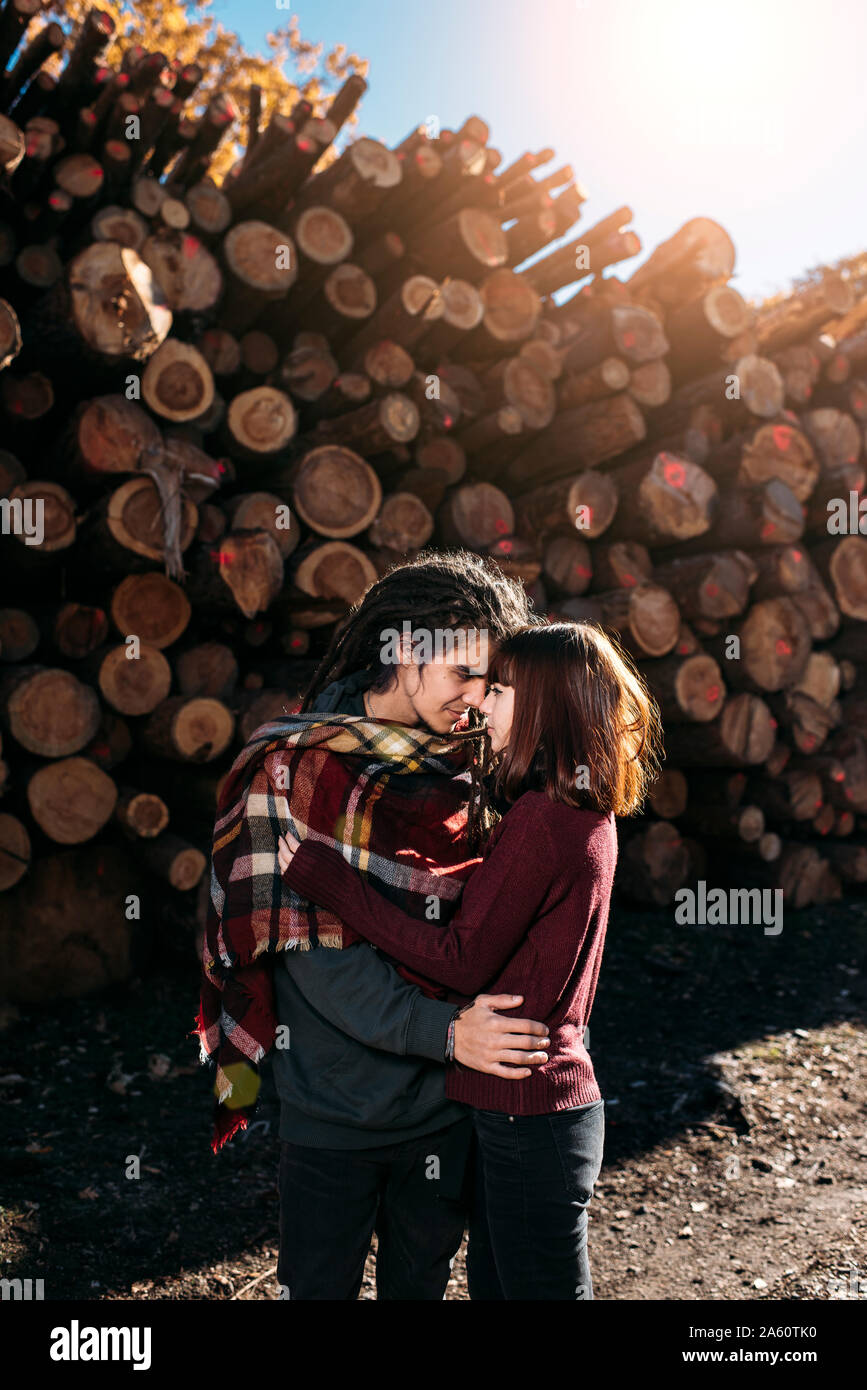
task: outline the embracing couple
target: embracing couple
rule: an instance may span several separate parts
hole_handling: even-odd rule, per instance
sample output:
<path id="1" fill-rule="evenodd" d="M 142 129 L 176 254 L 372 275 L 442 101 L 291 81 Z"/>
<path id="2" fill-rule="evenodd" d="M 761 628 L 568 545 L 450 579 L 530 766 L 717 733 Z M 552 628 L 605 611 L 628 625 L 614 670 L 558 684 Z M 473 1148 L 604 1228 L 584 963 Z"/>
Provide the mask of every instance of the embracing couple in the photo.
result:
<path id="1" fill-rule="evenodd" d="M 225 779 L 215 827 L 199 1033 L 203 1057 L 217 1060 L 215 1150 L 250 1116 L 258 1089 L 257 1063 L 271 1050 L 281 1109 L 279 1284 L 288 1299 L 357 1299 L 372 1233 L 377 1235 L 377 1294 L 380 1299 L 442 1299 L 466 1223 L 470 1228 L 466 1271 L 472 1300 L 591 1299 L 586 1210 L 603 1160 L 604 1105 L 584 1039 L 599 973 L 617 851 L 615 817 L 637 810 L 659 763 L 659 714 L 631 663 L 598 628 L 584 623 L 546 623 L 531 615 L 523 588 L 478 555 L 428 553 L 377 580 L 337 631 L 299 713 L 257 729 Z"/>

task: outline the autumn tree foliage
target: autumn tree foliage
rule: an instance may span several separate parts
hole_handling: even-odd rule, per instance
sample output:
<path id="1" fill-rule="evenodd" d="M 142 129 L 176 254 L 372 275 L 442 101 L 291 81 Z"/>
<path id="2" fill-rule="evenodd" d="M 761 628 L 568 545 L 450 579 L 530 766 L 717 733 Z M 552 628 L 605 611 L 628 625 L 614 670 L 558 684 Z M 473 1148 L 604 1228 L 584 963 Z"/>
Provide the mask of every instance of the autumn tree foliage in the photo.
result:
<path id="1" fill-rule="evenodd" d="M 115 38 L 104 52 L 108 66 L 119 66 L 123 52 L 134 42 L 149 52 L 163 52 L 169 60 L 200 64 L 205 74 L 183 114 L 191 118 L 203 112 L 209 98 L 218 91 L 231 96 L 240 114 L 230 137 L 223 141 L 211 164 L 209 174 L 219 182 L 244 151 L 250 86 L 260 87 L 263 125 L 275 109 L 286 113 L 301 97 L 312 103 L 315 115 L 322 115 L 334 90 L 353 72 L 365 77 L 370 64 L 340 43 L 327 54 L 322 44 L 303 38 L 297 16 L 291 13 L 286 23 L 266 35 L 269 57 L 246 52 L 238 35 L 210 15 L 211 0 L 194 0 L 190 3 L 168 0 L 99 0 L 98 8 L 110 15 L 116 26 Z M 69 37 L 63 53 L 44 65 L 57 74 L 64 64 L 87 12 L 95 6 L 86 0 L 63 0 L 62 5 L 47 4 L 42 18 L 59 23 Z M 355 114 L 346 125 L 357 122 Z"/>

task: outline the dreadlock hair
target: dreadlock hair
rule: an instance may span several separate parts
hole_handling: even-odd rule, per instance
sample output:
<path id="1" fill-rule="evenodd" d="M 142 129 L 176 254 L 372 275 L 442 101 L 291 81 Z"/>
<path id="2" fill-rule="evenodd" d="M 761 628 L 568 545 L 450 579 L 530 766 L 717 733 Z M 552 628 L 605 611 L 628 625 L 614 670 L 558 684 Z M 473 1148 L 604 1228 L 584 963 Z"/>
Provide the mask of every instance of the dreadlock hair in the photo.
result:
<path id="1" fill-rule="evenodd" d="M 400 628 L 405 619 L 425 630 L 468 629 L 483 630 L 494 647 L 518 629 L 543 620 L 532 613 L 530 602 L 520 583 L 507 577 L 493 560 L 469 552 L 425 550 L 410 562 L 395 564 L 369 588 L 338 625 L 327 650 L 302 698 L 301 712 L 314 712 L 316 698 L 330 683 L 356 673 L 368 674 L 371 693 L 382 693 L 398 683 L 395 665 L 382 661 L 383 631 Z M 489 802 L 490 747 L 483 716 L 470 707 L 467 732 L 457 736 L 470 744 L 471 786 L 467 833 L 470 848 L 478 848 L 496 819 Z"/>

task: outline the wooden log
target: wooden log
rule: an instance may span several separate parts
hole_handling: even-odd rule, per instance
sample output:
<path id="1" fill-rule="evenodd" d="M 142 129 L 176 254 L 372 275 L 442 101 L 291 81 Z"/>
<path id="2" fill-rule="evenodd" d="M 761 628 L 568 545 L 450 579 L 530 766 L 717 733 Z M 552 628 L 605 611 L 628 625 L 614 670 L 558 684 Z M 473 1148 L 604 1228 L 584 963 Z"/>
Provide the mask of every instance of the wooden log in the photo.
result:
<path id="1" fill-rule="evenodd" d="M 812 754 L 825 743 L 831 731 L 839 721 L 839 709 L 838 705 L 824 706 L 807 694 L 793 689 L 787 689 L 770 702 L 779 724 L 794 747 L 804 753 Z"/>
<path id="2" fill-rule="evenodd" d="M 596 622 L 616 632 L 624 643 L 643 657 L 657 657 L 666 655 L 676 645 L 680 624 L 677 605 L 668 591 L 652 584 L 642 584 L 632 588 L 615 590 L 588 598 L 575 598 L 556 603 L 554 611 L 569 620 Z"/>
<path id="3" fill-rule="evenodd" d="M 541 301 L 532 287 L 510 269 L 502 268 L 492 272 L 483 279 L 479 287 L 483 308 L 482 321 L 476 329 L 465 334 L 452 349 L 452 356 L 458 361 L 479 361 L 501 356 L 510 346 L 522 343 L 534 334 L 541 312 Z"/>
<path id="4" fill-rule="evenodd" d="M 451 492 L 437 515 L 437 523 L 447 544 L 455 544 L 481 550 L 503 537 L 511 535 L 515 528 L 514 512 L 508 497 L 502 490 L 489 483 L 462 484 Z"/>
<path id="5" fill-rule="evenodd" d="M 402 165 L 393 152 L 378 141 L 366 137 L 362 137 L 348 146 L 340 157 L 325 173 L 310 181 L 295 200 L 297 205 L 302 206 L 319 195 L 318 185 L 324 184 L 328 203 L 338 211 L 353 226 L 382 204 L 388 192 L 399 185 L 402 178 Z"/>
<path id="6" fill-rule="evenodd" d="M 629 588 L 653 579 L 653 565 L 648 549 L 639 543 L 626 541 L 599 544 L 592 547 L 592 569 L 591 589 L 602 591 L 620 587 Z"/>
<path id="7" fill-rule="evenodd" d="M 393 492 L 384 498 L 381 509 L 369 528 L 368 534 L 371 544 L 404 554 L 421 549 L 432 536 L 434 528 L 434 518 L 421 500 L 410 491 Z"/>
<path id="8" fill-rule="evenodd" d="M 207 866 L 206 856 L 200 850 L 172 832 L 165 831 L 155 839 L 143 842 L 138 849 L 142 862 L 151 872 L 164 879 L 178 892 L 187 892 L 198 884 Z"/>
<path id="9" fill-rule="evenodd" d="M 298 274 L 298 260 L 296 248 L 286 232 L 259 219 L 237 222 L 225 235 L 221 247 L 226 288 L 220 310 L 221 326 L 232 332 L 242 332 L 251 327 L 262 312 L 284 298 L 294 284 Z"/>
<path id="10" fill-rule="evenodd" d="M 88 557 L 112 569 L 137 570 L 155 562 L 165 562 L 169 552 L 175 549 L 182 553 L 192 542 L 197 523 L 196 506 L 188 499 L 176 493 L 177 513 L 166 518 L 157 486 L 150 477 L 136 477 L 123 484 L 97 503 L 88 520 L 86 538 Z"/>
<path id="11" fill-rule="evenodd" d="M 554 416 L 556 403 L 555 391 L 551 380 L 527 358 L 518 355 L 501 360 L 486 374 L 483 383 L 486 394 L 486 405 L 494 409 L 507 404 L 517 410 L 525 427 L 536 430 L 541 429 L 548 425 Z"/>
<path id="12" fill-rule="evenodd" d="M 156 572 L 128 575 L 115 587 L 110 600 L 110 614 L 115 627 L 123 636 L 138 635 L 142 642 L 159 649 L 172 645 L 186 629 L 191 619 L 192 611 L 188 597 L 179 585 L 164 575 Z"/>
<path id="13" fill-rule="evenodd" d="M 369 318 L 366 324 L 341 346 L 345 361 L 358 361 L 368 349 L 384 339 L 389 339 L 410 349 L 444 313 L 444 302 L 437 282 L 428 276 L 412 274 L 405 278 L 397 289 Z"/>
<path id="14" fill-rule="evenodd" d="M 41 638 L 40 628 L 33 616 L 24 609 L 10 608 L 0 609 L 0 661 L 7 663 L 25 661 L 30 657 L 39 645 Z"/>
<path id="15" fill-rule="evenodd" d="M 207 240 L 215 240 L 227 230 L 232 220 L 232 210 L 230 202 L 223 191 L 207 178 L 189 187 L 186 191 L 184 200 L 190 214 L 191 224 L 198 234 Z"/>
<path id="16" fill-rule="evenodd" d="M 466 451 L 456 439 L 442 435 L 436 436 L 421 444 L 416 448 L 414 457 L 418 468 L 424 470 L 434 470 L 443 475 L 449 484 L 457 483 L 462 479 L 466 471 Z"/>
<path id="17" fill-rule="evenodd" d="M 519 533 L 532 539 L 543 537 L 550 532 L 578 529 L 586 540 L 594 540 L 607 531 L 615 515 L 618 504 L 618 491 L 612 478 L 593 469 L 574 476 L 563 478 L 522 494 L 516 508 Z"/>
<path id="18" fill-rule="evenodd" d="M 687 779 L 679 769 L 671 767 L 663 767 L 648 794 L 648 801 L 655 815 L 664 820 L 675 820 L 684 814 L 688 805 L 689 791 Z"/>
<path id="19" fill-rule="evenodd" d="M 620 857 L 619 887 L 630 897 L 640 902 L 663 906 L 672 902 L 676 891 L 687 880 L 690 865 L 689 852 L 678 829 L 667 821 L 657 820 L 628 838 Z"/>
<path id="20" fill-rule="evenodd" d="M 126 917 L 129 895 L 142 893 L 141 877 L 133 856 L 118 846 L 108 852 L 103 844 L 39 857 L 23 880 L 4 899 L 5 914 L 0 929 L 0 949 L 4 962 L 4 991 L 9 999 L 40 1004 L 53 1000 L 73 999 L 128 981 L 132 973 L 135 924 Z"/>
<path id="21" fill-rule="evenodd" d="M 775 305 L 769 306 L 758 313 L 755 326 L 761 350 L 765 352 L 778 351 L 790 344 L 799 341 L 828 321 L 849 311 L 854 303 L 854 293 L 850 284 L 839 275 L 827 274 L 822 280 L 788 297 Z"/>
<path id="22" fill-rule="evenodd" d="M 642 672 L 659 704 L 666 724 L 693 723 L 705 723 L 718 718 L 723 707 L 726 692 L 719 666 L 714 659 L 705 653 L 697 653 L 684 657 L 676 655 L 642 663 Z"/>
<path id="23" fill-rule="evenodd" d="M 212 605 L 218 611 L 242 612 L 249 620 L 268 609 L 282 588 L 284 573 L 282 555 L 270 532 L 263 530 L 238 530 L 225 534 L 214 547 L 204 546 L 198 550 L 187 589 L 194 604 L 207 608 Z"/>
<path id="24" fill-rule="evenodd" d="M 112 242 L 95 242 L 72 259 L 65 274 L 28 313 L 24 333 L 32 341 L 37 341 L 45 361 L 54 358 L 112 366 L 127 360 L 133 363 L 145 363 L 166 339 L 172 324 L 172 315 L 163 292 L 149 268 L 132 249 Z"/>
<path id="25" fill-rule="evenodd" d="M 792 688 L 793 693 L 801 693 L 807 695 L 821 705 L 828 708 L 834 703 L 841 689 L 841 675 L 839 666 L 832 653 L 825 651 L 811 651 L 803 670 Z"/>
<path id="26" fill-rule="evenodd" d="M 719 804 L 701 805 L 691 801 L 687 813 L 690 830 L 704 837 L 726 841 L 738 841 L 748 844 L 757 844 L 765 833 L 765 818 L 763 810 L 755 804 L 744 804 L 730 808 Z"/>
<path id="27" fill-rule="evenodd" d="M 21 351 L 23 343 L 19 320 L 14 308 L 7 301 L 0 299 L 0 370 L 5 370 L 18 355 Z"/>
<path id="28" fill-rule="evenodd" d="M 530 542 L 514 536 L 507 536 L 499 539 L 487 547 L 485 553 L 493 559 L 506 577 L 521 581 L 526 587 L 538 582 L 542 571 L 542 565 L 535 548 Z"/>
<path id="29" fill-rule="evenodd" d="M 653 567 L 653 581 L 664 586 L 676 595 L 679 609 L 685 618 L 725 618 L 743 612 L 750 599 L 750 588 L 757 572 L 755 561 L 744 552 L 735 550 L 681 558 Z"/>
<path id="30" fill-rule="evenodd" d="M 418 256 L 430 269 L 430 273 L 436 276 L 455 275 L 477 285 L 489 271 L 505 266 L 508 259 L 508 242 L 496 216 L 489 211 L 470 206 L 462 209 L 447 221 L 431 226 L 426 236 L 418 238 L 415 249 Z"/>
<path id="31" fill-rule="evenodd" d="M 718 492 L 712 477 L 703 469 L 686 458 L 664 452 L 609 470 L 621 499 L 610 529 L 612 539 L 637 541 L 649 546 L 669 544 L 705 535 L 710 529 L 718 509 Z"/>
<path id="32" fill-rule="evenodd" d="M 155 414 L 174 422 L 194 421 L 208 410 L 214 400 L 214 384 L 212 374 L 203 355 L 190 344 L 171 337 L 150 357 L 142 378 L 142 394 L 146 403 Z"/>
<path id="33" fill-rule="evenodd" d="M 626 389 L 630 386 L 631 375 L 628 363 L 617 357 L 605 357 L 599 362 L 579 372 L 569 372 L 563 376 L 557 394 L 558 407 L 562 410 L 569 409 L 613 395 Z"/>
<path id="34" fill-rule="evenodd" d="M 31 861 L 31 842 L 26 826 L 19 818 L 7 813 L 0 813 L 0 892 L 4 892 L 13 887 L 28 871 Z"/>
<path id="35" fill-rule="evenodd" d="M 472 469 L 475 474 L 485 474 L 489 471 L 495 476 L 503 471 L 510 447 L 516 444 L 520 447 L 527 432 L 519 410 L 515 406 L 505 405 L 475 419 L 459 432 L 457 441 L 464 453 L 472 458 Z"/>
<path id="36" fill-rule="evenodd" d="M 99 689 L 108 704 L 123 715 L 136 716 L 150 713 L 169 693 L 171 682 L 171 666 L 158 648 L 139 643 L 138 650 L 124 643 L 105 652 L 91 654 L 89 670 L 96 666 Z"/>
<path id="37" fill-rule="evenodd" d="M 648 296 L 667 308 L 684 304 L 695 298 L 708 287 L 728 280 L 734 268 L 736 250 L 724 229 L 710 219 L 696 218 L 688 221 L 670 238 L 658 246 L 626 282 L 633 297 Z"/>
<path id="38" fill-rule="evenodd" d="M 340 444 L 319 446 L 306 453 L 300 463 L 291 470 L 284 481 L 291 484 L 295 511 L 304 523 L 317 533 L 335 539 L 344 539 L 359 534 L 370 526 L 382 506 L 382 489 L 378 478 L 370 465 L 358 454 Z"/>
<path id="39" fill-rule="evenodd" d="M 359 330 L 359 325 L 372 322 L 378 299 L 376 284 L 357 264 L 345 260 L 331 269 L 309 303 L 297 311 L 288 299 L 280 314 L 268 314 L 267 327 L 281 343 L 286 341 L 300 322 L 326 335 L 335 349 Z"/>
<path id="40" fill-rule="evenodd" d="M 799 540 L 804 530 L 803 509 L 786 484 L 776 478 L 759 487 L 727 489 L 724 493 L 712 525 L 696 539 L 682 541 L 678 547 L 678 554 L 733 548 L 749 551 L 756 547 L 790 544 Z M 674 558 L 667 552 L 664 558 Z"/>
<path id="41" fill-rule="evenodd" d="M 686 428 L 691 424 L 694 411 L 701 406 L 710 406 L 729 432 L 756 424 L 755 418 L 772 419 L 779 416 L 784 404 L 784 384 L 778 369 L 769 358 L 750 354 L 740 358 L 733 364 L 690 382 L 676 390 L 665 405 L 649 413 L 648 423 L 653 433 L 662 435 Z"/>
<path id="42" fill-rule="evenodd" d="M 207 696 L 219 699 L 226 699 L 232 695 L 238 682 L 239 672 L 238 662 L 231 648 L 224 643 L 209 641 L 191 646 L 175 658 L 174 667 L 180 692 L 184 696 Z"/>
<path id="43" fill-rule="evenodd" d="M 789 598 L 798 611 L 813 641 L 826 641 L 835 634 L 840 625 L 840 613 L 830 594 L 824 584 L 818 581 L 803 591 L 790 594 Z"/>
<path id="44" fill-rule="evenodd" d="M 633 217 L 632 210 L 624 206 L 590 228 L 586 229 L 576 239 L 540 258 L 521 272 L 540 295 L 551 295 L 556 290 L 572 283 L 587 273 L 594 246 L 601 246 L 611 234 L 617 235 Z"/>
<path id="45" fill-rule="evenodd" d="M 297 399 L 305 402 L 320 400 L 338 376 L 339 367 L 336 359 L 328 350 L 310 345 L 295 346 L 285 357 L 279 369 L 279 381 L 283 388 Z"/>
<path id="46" fill-rule="evenodd" d="M 49 838 L 60 844 L 79 844 L 93 838 L 111 818 L 117 799 L 118 791 L 113 779 L 87 757 L 62 757 L 37 769 L 27 782 L 26 795 L 31 816 Z"/>
<path id="47" fill-rule="evenodd" d="M 629 395 L 625 392 L 604 400 L 591 403 L 573 410 L 562 411 L 508 467 L 504 474 L 505 482 L 519 493 L 543 482 L 574 472 L 577 465 L 592 470 L 600 463 L 622 452 L 645 437 L 646 429 L 643 415 Z"/>
<path id="48" fill-rule="evenodd" d="M 115 817 L 125 833 L 132 840 L 145 840 L 152 839 L 161 833 L 169 822 L 169 810 L 162 798 L 156 794 L 127 786 L 120 787 L 114 813 Z"/>
<path id="49" fill-rule="evenodd" d="M 862 621 L 867 620 L 867 539 L 859 535 L 848 535 L 841 538 L 831 538 L 811 548 L 811 556 L 823 578 L 827 580 L 837 607 L 845 616 Z"/>
<path id="50" fill-rule="evenodd" d="M 285 559 L 294 551 L 300 541 L 300 528 L 293 520 L 288 506 L 274 493 L 260 491 L 237 494 L 226 504 L 232 530 L 251 530 L 264 531 L 271 535 L 276 544 L 281 556 Z"/>
<path id="51" fill-rule="evenodd" d="M 719 364 L 726 344 L 746 331 L 753 319 L 753 312 L 739 293 L 729 285 L 715 285 L 693 300 L 671 310 L 665 317 L 665 329 L 670 345 L 667 361 L 673 377 L 678 383 L 711 371 Z"/>
<path id="52" fill-rule="evenodd" d="M 234 717 L 224 702 L 208 697 L 172 696 L 165 700 L 153 711 L 142 731 L 142 740 L 146 750 L 157 756 L 184 762 L 209 762 L 219 757 L 230 744 L 234 730 Z"/>
<path id="53" fill-rule="evenodd" d="M 635 305 L 610 305 L 602 301 L 588 300 L 583 310 L 579 327 L 563 348 L 564 369 L 568 372 L 582 373 L 609 356 L 617 357 L 633 366 L 665 356 L 669 345 L 661 323 L 652 313 Z"/>
<path id="54" fill-rule="evenodd" d="M 670 398 L 672 388 L 670 371 L 666 362 L 660 358 L 635 366 L 630 374 L 628 385 L 629 393 L 640 407 L 660 407 Z"/>
<path id="55" fill-rule="evenodd" d="M 165 228 L 144 240 L 139 253 L 156 278 L 174 315 L 206 314 L 214 310 L 223 290 L 223 278 L 217 260 L 198 238 L 186 231 L 175 231 Z M 164 212 L 169 200 L 161 208 Z"/>
<path id="56" fill-rule="evenodd" d="M 673 763 L 682 767 L 728 766 L 735 767 L 764 763 L 774 743 L 774 722 L 768 705 L 759 697 L 745 692 L 731 695 L 727 699 L 719 719 L 702 726 L 676 726 L 667 731 L 665 740 L 668 759 Z"/>
<path id="57" fill-rule="evenodd" d="M 297 416 L 293 405 L 286 393 L 268 385 L 262 385 L 240 393 L 233 398 L 226 414 L 223 431 L 226 448 L 242 459 L 265 461 L 284 450 L 295 434 L 297 427 Z"/>
<path id="58" fill-rule="evenodd" d="M 800 545 L 782 545 L 756 549 L 749 553 L 754 570 L 752 593 L 754 600 L 783 596 L 791 596 L 802 593 L 816 584 L 819 577 L 807 551 Z"/>
<path id="59" fill-rule="evenodd" d="M 760 600 L 753 605 L 734 631 L 740 645 L 735 649 L 727 637 L 709 642 L 709 649 L 720 654 L 727 682 L 739 688 L 766 691 L 779 691 L 795 682 L 805 667 L 811 648 L 811 641 L 798 610 L 788 597 Z"/>
<path id="60" fill-rule="evenodd" d="M 98 697 L 92 688 L 83 684 L 69 671 L 36 665 L 16 666 L 0 679 L 0 717 L 17 743 L 30 752 L 48 758 L 61 758 L 81 750 L 95 734 L 100 716 Z"/>
<path id="61" fill-rule="evenodd" d="M 732 482 L 740 486 L 757 485 L 776 477 L 785 482 L 799 502 L 805 501 L 813 491 L 819 478 L 820 465 L 808 435 L 784 417 L 779 421 L 761 425 L 754 431 L 735 435 L 713 453 L 710 470 L 717 481 Z"/>
<path id="62" fill-rule="evenodd" d="M 577 534 L 552 535 L 545 544 L 542 556 L 542 568 L 546 580 L 556 592 L 569 596 L 582 595 L 589 587 L 594 574 L 593 567 L 594 555 L 586 541 Z"/>
<path id="63" fill-rule="evenodd" d="M 365 591 L 377 579 L 377 572 L 368 557 L 358 548 L 344 541 L 338 540 L 303 548 L 292 558 L 297 562 L 293 574 L 294 585 L 303 593 L 317 599 L 337 601 L 337 606 L 324 607 L 321 613 L 333 615 L 326 618 L 326 622 L 332 621 L 350 606 L 359 601 Z M 314 620 L 316 612 L 315 606 L 292 603 L 291 608 L 292 618 L 295 624 L 304 628 L 321 625 Z"/>
<path id="64" fill-rule="evenodd" d="M 386 390 L 405 388 L 412 378 L 415 370 L 415 365 L 411 355 L 404 347 L 390 340 L 384 339 L 369 348 L 357 364 L 358 370 L 364 373 L 377 386 Z"/>
<path id="65" fill-rule="evenodd" d="M 406 393 L 390 392 L 385 396 L 337 417 L 320 421 L 309 440 L 317 447 L 327 445 L 353 449 L 360 454 L 373 455 L 391 450 L 397 445 L 410 443 L 418 435 L 420 420 L 418 407 Z"/>
<path id="66" fill-rule="evenodd" d="M 823 801 L 821 778 L 816 773 L 795 769 L 786 769 L 775 779 L 750 778 L 746 794 L 776 823 L 812 820 Z"/>
<path id="67" fill-rule="evenodd" d="M 784 382 L 786 400 L 793 408 L 808 404 L 813 394 L 814 387 L 819 378 L 821 363 L 817 354 L 807 344 L 796 344 L 773 355 L 773 359 L 780 371 Z"/>
<path id="68" fill-rule="evenodd" d="M 83 402 L 77 407 L 62 442 L 62 453 L 66 467 L 78 486 L 98 484 L 107 474 L 139 472 L 149 459 L 162 458 L 162 437 L 158 427 L 151 417 L 138 403 L 118 394 L 99 396 Z"/>
<path id="69" fill-rule="evenodd" d="M 833 869 L 846 884 L 854 885 L 867 883 L 867 844 L 861 843 L 834 844 L 830 843 L 823 847 L 823 853 L 828 859 Z"/>
<path id="70" fill-rule="evenodd" d="M 305 417 L 315 422 L 338 415 L 344 415 L 353 409 L 366 403 L 372 395 L 372 382 L 365 374 L 354 372 L 340 372 L 333 380 L 327 390 L 317 396 L 313 404 L 305 410 Z"/>

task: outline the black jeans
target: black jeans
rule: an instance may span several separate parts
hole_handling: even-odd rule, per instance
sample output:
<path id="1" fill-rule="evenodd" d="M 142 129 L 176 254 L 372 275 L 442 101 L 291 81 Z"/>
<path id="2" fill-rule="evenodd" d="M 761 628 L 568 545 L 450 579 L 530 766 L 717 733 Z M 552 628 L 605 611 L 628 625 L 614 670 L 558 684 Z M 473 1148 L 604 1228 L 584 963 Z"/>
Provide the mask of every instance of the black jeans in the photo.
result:
<path id="1" fill-rule="evenodd" d="M 471 1300 L 587 1300 L 594 1297 L 587 1253 L 587 1207 L 602 1164 L 604 1137 L 604 1102 L 600 1100 L 577 1108 L 536 1116 L 510 1116 L 504 1113 L 480 1110 L 473 1111 L 476 1138 L 475 1183 L 467 1261 L 468 1286 Z"/>
<path id="2" fill-rule="evenodd" d="M 293 1300 L 354 1300 L 358 1297 L 373 1230 L 377 1235 L 376 1286 L 379 1300 L 442 1300 L 449 1279 L 452 1263 L 462 1239 L 468 1206 L 466 1178 L 473 1120 L 468 1118 L 423 1137 L 374 1149 L 344 1150 L 304 1147 L 281 1140 L 279 1179 L 280 1205 L 280 1250 L 277 1275 L 283 1297 Z"/>

